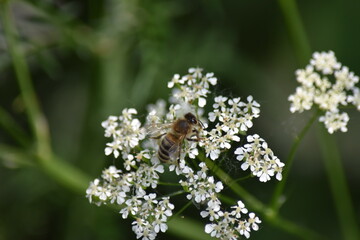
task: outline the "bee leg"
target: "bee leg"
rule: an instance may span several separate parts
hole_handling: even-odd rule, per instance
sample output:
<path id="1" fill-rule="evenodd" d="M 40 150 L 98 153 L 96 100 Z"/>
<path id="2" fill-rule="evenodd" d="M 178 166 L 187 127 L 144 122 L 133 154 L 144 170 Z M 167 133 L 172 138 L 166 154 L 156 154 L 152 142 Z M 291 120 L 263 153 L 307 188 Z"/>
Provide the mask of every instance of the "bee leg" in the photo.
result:
<path id="1" fill-rule="evenodd" d="M 194 133 L 196 133 L 191 136 L 186 138 L 189 142 L 190 141 L 198 142 L 204 139 L 205 138 L 201 138 L 199 135 L 199 130 L 198 132 L 195 128 L 193 131 Z M 190 138 L 194 136 L 195 136 L 197 137 L 195 138 Z"/>
<path id="2" fill-rule="evenodd" d="M 181 148 L 180 146 L 179 152 L 176 163 L 177 163 L 177 166 L 179 166 L 181 154 Z"/>
<path id="3" fill-rule="evenodd" d="M 159 139 L 167 133 L 164 133 L 158 136 L 152 137 L 149 138 L 154 139 Z"/>
<path id="4" fill-rule="evenodd" d="M 191 138 L 187 138 L 188 141 L 198 142 L 202 139 L 200 138 L 195 138 L 197 139 Z"/>
<path id="5" fill-rule="evenodd" d="M 177 162 L 177 166 L 179 166 L 181 155 L 182 148 L 184 139 L 184 137 L 182 137 L 180 141 L 179 152 L 178 153 Z"/>

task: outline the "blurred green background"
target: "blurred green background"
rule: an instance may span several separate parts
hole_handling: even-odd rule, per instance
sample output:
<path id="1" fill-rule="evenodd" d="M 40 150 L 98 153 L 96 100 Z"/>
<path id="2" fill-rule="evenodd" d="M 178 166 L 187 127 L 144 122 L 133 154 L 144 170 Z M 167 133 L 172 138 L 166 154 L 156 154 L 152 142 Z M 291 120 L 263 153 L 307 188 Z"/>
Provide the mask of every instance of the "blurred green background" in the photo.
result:
<path id="1" fill-rule="evenodd" d="M 214 72 L 220 81 L 213 94 L 219 94 L 245 97 L 252 94 L 261 105 L 261 114 L 250 133 L 257 133 L 265 138 L 280 159 L 285 160 L 294 137 L 302 128 L 309 118 L 309 114 L 290 114 L 288 96 L 294 92 L 297 84 L 294 75 L 294 70 L 305 66 L 299 64 L 277 1 L 244 0 L 238 1 L 204 0 L 200 1 L 182 0 L 131 0 L 35 1 L 12 1 L 11 6 L 13 16 L 21 38 L 21 46 L 27 58 L 33 82 L 43 111 L 49 122 L 52 146 L 55 154 L 87 174 L 92 178 L 98 177 L 104 167 L 113 163 L 113 158 L 104 156 L 105 141 L 100 123 L 110 115 L 119 115 L 124 107 L 136 107 L 142 116 L 148 103 L 153 103 L 159 98 L 168 98 L 170 92 L 165 85 L 175 73 L 186 74 L 188 67 L 203 67 L 206 72 Z M 135 239 L 130 220 L 124 220 L 112 209 L 90 205 L 85 197 L 64 187 L 39 168 L 34 160 L 0 152 L 0 239 Z M 280 212 L 284 217 L 323 234 L 331 239 L 341 239 L 341 232 L 318 143 L 316 123 L 305 138 L 297 154 L 286 189 L 287 200 Z M 299 10 L 313 51 L 334 51 L 339 61 L 356 73 L 360 75 L 360 0 L 298 1 Z M 350 109 L 349 132 L 336 134 L 351 195 L 359 223 L 360 209 L 360 149 L 359 145 L 360 125 L 360 112 Z M 2 30 L 0 40 L 0 96 L 1 108 L 7 111 L 30 136 L 29 125 Z M 295 237 L 264 222 L 259 231 L 252 233 L 251 239 L 296 239 Z M 252 179 L 243 183 L 248 190 L 265 202 L 269 201 L 275 182 L 264 184 Z M 0 150 L 7 146 L 21 147 L 1 128 L 0 133 Z M 182 239 L 172 232 L 159 235 L 159 239 Z M 192 207 L 186 217 L 201 220 L 196 208 Z M 178 197 L 174 200 L 179 206 L 185 203 L 185 197 Z M 238 171 L 229 164 L 227 171 Z"/>

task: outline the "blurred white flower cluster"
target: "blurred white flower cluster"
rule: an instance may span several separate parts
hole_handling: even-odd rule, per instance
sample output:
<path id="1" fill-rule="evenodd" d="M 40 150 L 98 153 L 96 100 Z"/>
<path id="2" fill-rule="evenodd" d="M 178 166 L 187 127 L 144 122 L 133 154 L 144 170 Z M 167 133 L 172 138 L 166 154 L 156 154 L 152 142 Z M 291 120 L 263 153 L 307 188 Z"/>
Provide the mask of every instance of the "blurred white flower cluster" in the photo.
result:
<path id="1" fill-rule="evenodd" d="M 211 85 L 216 85 L 217 81 L 212 72 L 204 74 L 200 68 L 190 68 L 188 74 L 182 77 L 177 73 L 167 85 L 174 90 L 169 101 L 160 100 L 156 103 L 148 106 L 148 112 L 144 124 L 136 117 L 137 111 L 131 108 L 123 110 L 120 117 L 111 116 L 101 124 L 105 130 L 105 137 L 111 139 L 105 146 L 105 155 L 112 155 L 116 158 L 122 158 L 123 171 L 114 166 L 104 170 L 102 176 L 91 182 L 86 194 L 90 202 L 98 205 L 107 204 L 115 204 L 121 207 L 120 213 L 123 218 L 134 218 L 132 228 L 138 239 L 149 240 L 155 239 L 158 233 L 167 231 L 167 222 L 173 214 L 174 206 L 166 194 L 162 195 L 157 188 L 161 174 L 165 171 L 164 166 L 168 166 L 169 171 L 175 171 L 179 179 L 179 183 L 187 195 L 187 199 L 192 201 L 203 210 L 199 214 L 210 222 L 205 226 L 205 232 L 218 239 L 237 239 L 241 236 L 249 237 L 252 230 L 258 230 L 258 224 L 262 221 L 253 213 L 249 213 L 242 202 L 238 201 L 236 206 L 231 206 L 227 212 L 217 195 L 223 190 L 223 183 L 210 175 L 206 164 L 198 159 L 200 154 L 214 161 L 222 157 L 229 156 L 228 152 L 232 149 L 234 141 L 237 145 L 240 140 L 253 125 L 254 118 L 258 118 L 260 113 L 259 104 L 250 95 L 244 102 L 239 98 L 228 98 L 223 96 L 209 97 Z M 166 134 L 174 121 L 190 111 L 205 125 L 206 129 L 201 129 L 199 133 L 200 141 L 184 141 L 181 145 L 181 154 L 176 162 L 169 164 L 161 164 L 157 156 L 159 142 L 146 136 L 151 125 L 152 130 L 160 135 Z M 235 153 L 237 159 L 244 162 L 240 167 L 244 170 L 250 169 L 254 176 L 265 182 L 275 175 L 277 179 L 281 181 L 281 172 L 284 165 L 273 153 L 264 140 L 257 135 L 247 136 L 248 143 L 243 146 L 237 146 Z M 204 107 L 209 102 L 213 102 L 213 110 L 208 114 L 208 118 L 204 117 Z"/>
<path id="2" fill-rule="evenodd" d="M 324 122 L 325 126 L 330 134 L 339 130 L 343 132 L 347 132 L 347 124 L 349 120 L 349 115 L 345 112 L 340 112 L 340 108 L 349 104 L 354 105 L 360 112 L 360 99 L 359 88 L 354 85 L 359 82 L 359 77 L 350 71 L 348 67 L 344 66 L 339 62 L 337 60 L 334 52 L 331 51 L 327 52 L 316 52 L 314 53 L 309 65 L 304 69 L 300 69 L 296 71 L 297 80 L 301 85 L 297 87 L 295 94 L 289 95 L 289 100 L 291 103 L 290 111 L 293 113 L 311 109 L 313 105 L 315 105 L 326 113 L 318 119 L 320 122 Z"/>

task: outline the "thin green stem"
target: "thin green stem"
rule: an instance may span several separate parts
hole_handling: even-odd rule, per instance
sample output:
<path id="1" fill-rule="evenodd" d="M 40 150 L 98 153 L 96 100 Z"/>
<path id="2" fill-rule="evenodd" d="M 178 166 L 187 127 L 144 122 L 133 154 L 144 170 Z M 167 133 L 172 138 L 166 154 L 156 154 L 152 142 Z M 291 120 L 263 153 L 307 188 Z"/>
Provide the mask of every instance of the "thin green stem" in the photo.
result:
<path id="1" fill-rule="evenodd" d="M 272 218 L 269 222 L 270 224 L 291 234 L 296 236 L 300 239 L 309 240 L 320 240 L 327 239 L 322 236 L 306 228 L 292 222 L 284 219 L 279 216 L 275 217 L 277 218 Z"/>
<path id="2" fill-rule="evenodd" d="M 195 240 L 193 239 L 202 240 L 210 240 L 215 239 L 210 236 L 210 235 L 205 233 L 204 228 L 204 224 L 199 221 L 191 219 L 187 217 L 182 218 L 184 217 L 175 216 L 177 217 L 172 216 L 170 221 L 167 222 L 169 228 L 167 232 L 168 233 L 173 235 L 180 239 L 185 240 Z M 169 240 L 172 237 L 168 237 Z"/>
<path id="3" fill-rule="evenodd" d="M 38 153 L 42 153 L 47 154 L 50 152 L 50 142 L 47 123 L 40 109 L 35 93 L 34 89 L 31 82 L 30 73 L 23 52 L 20 48 L 20 45 L 17 31 L 13 23 L 11 13 L 9 6 L 9 1 L 2 1 L 0 5 L 0 13 L 2 20 L 5 36 L 6 41 L 13 63 L 15 72 L 20 89 L 21 93 L 22 99 L 26 108 L 27 115 L 30 123 L 31 128 L 36 140 Z"/>
<path id="4" fill-rule="evenodd" d="M 0 125 L 4 130 L 8 132 L 8 133 L 17 143 L 23 147 L 28 147 L 30 143 L 30 141 L 28 137 L 24 131 L 23 130 L 10 115 L 9 113 L 5 111 L 6 110 L 1 107 L 0 108 Z"/>
<path id="5" fill-rule="evenodd" d="M 50 175 L 54 179 L 65 186 L 77 192 L 84 193 L 90 179 L 74 167 L 65 162 L 58 159 L 52 153 L 50 145 L 50 140 L 47 122 L 40 109 L 38 102 L 31 80 L 30 74 L 27 63 L 20 46 L 18 35 L 14 24 L 13 23 L 9 6 L 9 1 L 2 1 L 0 4 L 0 13 L 2 20 L 6 40 L 13 63 L 22 98 L 26 108 L 26 112 L 35 138 L 36 148 L 35 156 L 44 172 Z"/>
<path id="6" fill-rule="evenodd" d="M 43 156 L 38 156 L 38 161 L 42 170 L 53 179 L 65 187 L 79 194 L 84 195 L 85 191 L 87 188 L 91 180 L 90 177 L 85 174 L 80 170 L 66 162 L 53 156 L 49 159 L 50 158 L 43 159 L 42 160 Z"/>
<path id="7" fill-rule="evenodd" d="M 283 219 L 281 216 L 277 215 L 277 216 L 270 217 L 270 216 L 267 217 L 267 221 L 272 225 L 284 231 L 292 234 L 299 237 L 301 239 L 324 239 L 323 237 L 314 232 L 296 224 L 288 220 Z M 220 195 L 219 198 L 224 202 L 228 204 L 233 204 L 237 201 L 225 195 Z"/>
<path id="8" fill-rule="evenodd" d="M 163 197 L 171 197 L 179 195 L 186 193 L 186 191 L 182 190 L 180 190 L 175 192 L 162 196 L 161 195 L 161 199 Z"/>
<path id="9" fill-rule="evenodd" d="M 250 178 L 254 175 L 250 174 L 248 175 L 243 177 L 239 177 L 239 178 L 232 180 L 235 182 L 239 182 Z"/>
<path id="10" fill-rule="evenodd" d="M 318 117 L 320 113 L 318 109 L 313 115 L 301 131 L 295 138 L 292 145 L 289 153 L 285 163 L 286 163 L 285 168 L 283 172 L 283 176 L 282 180 L 277 183 L 275 190 L 270 203 L 270 209 L 271 207 L 273 213 L 276 215 L 283 201 L 281 201 L 281 197 L 282 197 L 285 185 L 287 182 L 288 176 L 292 166 L 295 155 L 302 140 L 314 122 Z"/>
<path id="11" fill-rule="evenodd" d="M 329 135 L 326 129 L 322 125 L 318 132 L 318 136 L 322 153 L 323 155 L 323 160 L 330 185 L 340 223 L 343 235 L 345 240 L 351 240 L 360 239 L 359 227 L 356 221 L 355 213 L 351 199 L 349 190 L 347 184 L 345 175 L 336 141 L 334 137 Z"/>
<path id="12" fill-rule="evenodd" d="M 23 149 L 17 148 L 3 144 L 0 144 L 0 160 L 2 160 L 4 165 L 10 168 L 16 168 L 24 166 L 34 166 L 34 161 L 35 155 L 34 157 L 31 153 L 27 152 Z"/>
<path id="13" fill-rule="evenodd" d="M 181 209 L 172 216 L 171 216 L 170 220 L 173 219 L 177 218 L 177 217 L 189 207 L 191 206 L 192 202 L 193 201 L 188 201 Z"/>
<path id="14" fill-rule="evenodd" d="M 347 186 L 343 169 L 341 163 L 341 158 L 335 140 L 323 130 L 319 137 L 325 166 L 338 213 L 343 235 L 345 239 L 360 239 L 360 235 L 356 221 L 355 212 L 352 207 L 350 195 Z M 286 22 L 297 56 L 299 62 L 303 65 L 307 64 L 311 54 L 311 48 L 308 40 L 298 12 L 295 0 L 277 0 L 280 6 Z M 274 206 L 278 203 L 273 202 Z"/>
<path id="15" fill-rule="evenodd" d="M 252 195 L 248 192 L 236 182 L 227 174 L 220 168 L 211 160 L 205 157 L 202 157 L 201 160 L 206 163 L 207 167 L 213 171 L 217 177 L 233 191 L 239 196 L 243 198 L 244 200 L 250 207 L 256 211 L 259 211 L 267 214 L 266 206 Z"/>
<path id="16" fill-rule="evenodd" d="M 316 233 L 303 227 L 296 224 L 288 220 L 282 218 L 281 216 L 277 215 L 278 216 L 272 215 L 274 216 L 265 216 L 270 224 L 278 228 L 297 236 L 302 239 L 324 239 L 323 237 Z M 228 204 L 233 204 L 237 201 L 236 200 L 224 195 L 220 195 L 219 198 L 224 202 Z"/>
<path id="17" fill-rule="evenodd" d="M 181 186 L 181 184 L 177 183 L 175 183 L 161 182 L 159 180 L 158 185 L 171 186 Z"/>
<path id="18" fill-rule="evenodd" d="M 268 208 L 260 201 L 253 196 L 237 183 L 231 179 L 232 178 L 228 175 L 211 160 L 205 157 L 200 154 L 199 156 L 203 162 L 205 162 L 209 169 L 213 169 L 213 171 L 217 177 L 231 189 L 249 205 L 251 209 L 259 212 L 264 215 L 265 219 L 271 224 L 285 231 L 298 236 L 303 239 L 321 239 L 320 235 L 308 229 L 291 222 L 283 219 L 277 214 L 273 213 L 272 209 Z M 226 202 L 231 202 L 231 198 L 223 197 Z"/>
<path id="19" fill-rule="evenodd" d="M 38 11 L 40 12 L 45 21 L 52 24 L 60 34 L 61 38 L 67 40 L 70 44 L 70 46 L 81 47 L 86 49 L 93 53 L 98 54 L 97 50 L 98 42 L 94 37 L 95 35 L 92 29 L 88 26 L 84 25 L 70 17 L 68 12 L 63 11 L 59 11 L 59 9 L 53 7 L 45 1 L 25 1 Z"/>
<path id="20" fill-rule="evenodd" d="M 311 50 L 305 30 L 301 20 L 297 5 L 295 0 L 278 0 L 278 3 L 282 12 L 290 37 L 292 41 L 295 52 L 300 65 L 305 65 L 308 61 L 311 55 Z"/>

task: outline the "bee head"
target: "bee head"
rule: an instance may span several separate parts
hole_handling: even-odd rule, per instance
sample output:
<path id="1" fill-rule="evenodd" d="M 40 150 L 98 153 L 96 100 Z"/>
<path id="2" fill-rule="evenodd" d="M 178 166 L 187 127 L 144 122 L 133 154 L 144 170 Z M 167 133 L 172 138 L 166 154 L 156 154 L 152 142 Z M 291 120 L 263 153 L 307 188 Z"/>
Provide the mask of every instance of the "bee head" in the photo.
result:
<path id="1" fill-rule="evenodd" d="M 189 112 L 190 113 L 185 114 L 185 116 L 184 116 L 187 121 L 191 124 L 195 124 L 194 125 L 198 124 L 198 122 L 197 118 L 193 114 Z"/>

